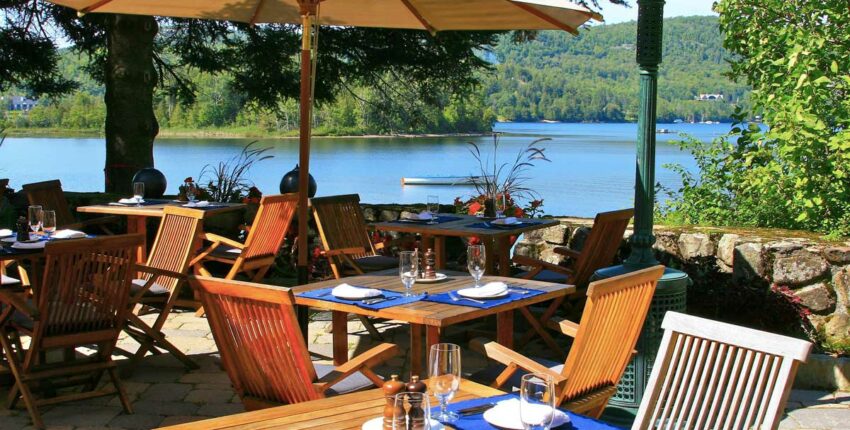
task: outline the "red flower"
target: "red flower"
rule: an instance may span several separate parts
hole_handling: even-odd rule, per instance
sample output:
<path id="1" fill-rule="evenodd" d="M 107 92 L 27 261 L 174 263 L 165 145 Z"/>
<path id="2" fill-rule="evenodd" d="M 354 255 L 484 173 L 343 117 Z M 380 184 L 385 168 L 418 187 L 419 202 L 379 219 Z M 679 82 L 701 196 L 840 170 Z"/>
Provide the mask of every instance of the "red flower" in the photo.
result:
<path id="1" fill-rule="evenodd" d="M 469 238 L 469 245 L 477 245 L 481 244 L 481 241 L 479 237 L 475 236 Z"/>
<path id="2" fill-rule="evenodd" d="M 194 182 L 192 177 L 188 177 L 184 179 L 184 183 L 192 183 Z"/>
<path id="3" fill-rule="evenodd" d="M 468 213 L 470 215 L 474 215 L 478 213 L 481 210 L 482 206 L 479 202 L 474 202 L 469 206 Z"/>
<path id="4" fill-rule="evenodd" d="M 514 211 L 514 216 L 520 218 L 524 217 L 525 213 L 524 212 L 521 208 L 515 208 Z"/>

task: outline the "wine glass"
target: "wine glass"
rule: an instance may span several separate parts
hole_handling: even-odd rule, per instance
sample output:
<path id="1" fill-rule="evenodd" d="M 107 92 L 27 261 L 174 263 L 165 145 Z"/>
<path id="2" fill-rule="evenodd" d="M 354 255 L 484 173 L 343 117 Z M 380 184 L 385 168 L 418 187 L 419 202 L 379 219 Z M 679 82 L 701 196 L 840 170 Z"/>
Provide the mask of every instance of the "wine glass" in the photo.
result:
<path id="1" fill-rule="evenodd" d="M 467 258 L 467 264 L 469 272 L 475 281 L 475 287 L 480 287 L 480 280 L 485 271 L 486 254 L 484 245 L 471 245 L 468 247 Z"/>
<path id="2" fill-rule="evenodd" d="M 437 224 L 436 218 L 439 211 L 439 197 L 435 195 L 427 195 L 427 211 L 430 213 L 431 217 L 427 224 Z"/>
<path id="3" fill-rule="evenodd" d="M 37 233 L 42 226 L 43 218 L 43 211 L 42 206 L 38 205 L 33 205 L 28 207 L 28 222 L 31 229 L 33 233 Z"/>
<path id="4" fill-rule="evenodd" d="M 502 194 L 497 194 L 495 199 L 496 205 L 496 218 L 506 218 L 506 197 L 505 193 L 500 193 Z"/>
<path id="5" fill-rule="evenodd" d="M 415 392 L 402 392 L 394 395 L 394 403 L 392 427 L 395 430 L 405 430 L 409 429 L 424 430 L 431 430 L 430 409 L 430 403 L 427 393 Z"/>
<path id="6" fill-rule="evenodd" d="M 405 287 L 405 296 L 412 296 L 412 288 L 418 275 L 418 257 L 416 251 L 402 251 L 399 255 L 399 267 L 401 279 Z"/>
<path id="7" fill-rule="evenodd" d="M 196 194 L 196 189 L 194 184 L 193 183 L 189 183 L 188 185 L 187 183 L 185 194 L 187 199 L 189 203 L 193 203 L 195 202 Z"/>
<path id="8" fill-rule="evenodd" d="M 49 239 L 55 231 L 57 227 L 56 222 L 56 212 L 53 210 L 43 210 L 42 228 Z"/>
<path id="9" fill-rule="evenodd" d="M 554 419 L 555 411 L 555 397 L 553 377 L 540 373 L 530 373 L 522 376 L 521 380 L 520 395 L 520 417 L 524 430 L 549 430 Z"/>
<path id="10" fill-rule="evenodd" d="M 138 207 L 144 202 L 145 186 L 144 182 L 133 182 L 133 196 L 136 201 Z"/>
<path id="11" fill-rule="evenodd" d="M 439 410 L 435 411 L 432 417 L 443 423 L 454 423 L 459 418 L 458 414 L 447 410 L 447 404 L 454 396 L 458 390 L 461 378 L 461 350 L 458 345 L 449 343 L 440 343 L 431 346 L 429 353 L 429 373 L 431 390 L 437 398 L 440 404 Z"/>

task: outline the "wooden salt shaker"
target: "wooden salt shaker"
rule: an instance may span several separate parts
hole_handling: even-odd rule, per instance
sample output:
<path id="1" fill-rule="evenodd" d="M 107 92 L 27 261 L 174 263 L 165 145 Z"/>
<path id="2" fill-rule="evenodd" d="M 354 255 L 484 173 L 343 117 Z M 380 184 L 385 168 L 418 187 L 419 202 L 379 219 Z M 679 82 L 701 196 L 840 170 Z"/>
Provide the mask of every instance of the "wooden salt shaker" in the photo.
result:
<path id="1" fill-rule="evenodd" d="M 424 256 L 424 262 L 423 279 L 436 279 L 435 263 L 436 261 L 435 254 L 431 248 L 428 248 Z"/>
<path id="2" fill-rule="evenodd" d="M 421 402 L 410 400 L 410 408 L 408 412 L 408 430 L 421 430 L 426 428 L 426 420 L 430 418 L 426 416 Z M 427 385 L 418 378 L 420 377 L 412 374 L 410 382 L 405 387 L 407 392 L 426 393 L 427 389 Z"/>
<path id="3" fill-rule="evenodd" d="M 399 375 L 391 375 L 390 380 L 386 381 L 382 387 L 386 400 L 386 404 L 383 413 L 383 430 L 392 430 L 399 427 L 398 426 L 394 427 L 393 422 L 395 416 L 403 416 L 403 405 L 396 406 L 395 401 L 395 395 L 405 390 L 405 383 L 399 380 Z M 398 409 L 400 413 L 396 414 L 396 409 Z"/>

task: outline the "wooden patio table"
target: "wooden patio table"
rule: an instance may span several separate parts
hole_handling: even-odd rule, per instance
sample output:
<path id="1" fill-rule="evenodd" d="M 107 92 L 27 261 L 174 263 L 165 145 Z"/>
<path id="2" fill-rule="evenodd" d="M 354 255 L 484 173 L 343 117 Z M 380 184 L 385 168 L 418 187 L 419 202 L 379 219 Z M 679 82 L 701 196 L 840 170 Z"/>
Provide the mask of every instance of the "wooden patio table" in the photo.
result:
<path id="1" fill-rule="evenodd" d="M 147 237 L 147 228 L 146 224 L 147 218 L 152 217 L 162 218 L 163 214 L 163 209 L 167 206 L 179 206 L 187 203 L 167 200 L 155 200 L 163 203 L 140 206 L 99 204 L 99 205 L 81 206 L 77 208 L 77 212 L 86 213 L 105 214 L 127 216 L 127 233 L 142 233 L 146 241 Z M 205 212 L 205 217 L 232 211 L 240 210 L 247 205 L 239 203 L 212 203 L 216 207 L 204 208 L 200 207 L 196 208 Z M 141 247 L 137 256 L 137 261 L 143 263 L 147 261 L 147 245 Z M 201 225 L 201 230 L 198 237 L 203 238 L 203 225 Z"/>
<path id="2" fill-rule="evenodd" d="M 386 402 L 382 389 L 372 389 L 323 399 L 265 409 L 166 427 L 161 429 L 174 430 L 207 429 L 212 430 L 231 429 L 250 429 L 254 430 L 267 429 L 314 429 L 319 428 L 327 430 L 360 429 L 363 423 L 382 415 Z M 502 391 L 467 380 L 462 380 L 458 391 L 451 403 L 479 398 L 503 395 Z M 435 402 L 431 407 L 437 407 Z"/>
<path id="3" fill-rule="evenodd" d="M 499 257 L 499 276 L 509 276 L 510 258 L 510 237 L 526 232 L 550 227 L 558 224 L 559 220 L 549 219 L 531 219 L 519 218 L 525 223 L 515 227 L 493 228 L 477 228 L 473 225 L 487 222 L 483 219 L 475 216 L 448 214 L 440 214 L 440 216 L 456 217 L 461 219 L 435 224 L 427 224 L 423 222 L 386 221 L 370 224 L 374 229 L 381 231 L 391 231 L 420 234 L 423 239 L 423 247 L 432 247 L 435 253 L 437 269 L 445 268 L 445 237 L 480 237 L 486 249 L 486 273 L 492 275 L 496 274 L 494 267 L 496 255 Z"/>
<path id="4" fill-rule="evenodd" d="M 332 311 L 333 360 L 337 366 L 348 361 L 348 341 L 347 318 L 349 313 L 405 322 L 410 324 L 410 345 L 411 373 L 422 374 L 422 354 L 439 341 L 441 331 L 449 326 L 496 314 L 496 341 L 509 348 L 513 348 L 513 311 L 518 309 L 545 341 L 554 343 L 551 337 L 527 308 L 530 305 L 550 300 L 573 293 L 576 289 L 572 285 L 490 276 L 483 277 L 481 282 L 502 281 L 513 287 L 541 290 L 545 293 L 507 303 L 487 309 L 465 306 L 463 300 L 450 304 L 437 303 L 424 300 L 377 310 L 366 309 L 359 306 L 300 296 L 300 292 L 330 287 L 345 283 L 352 285 L 403 292 L 404 288 L 399 277 L 397 269 L 297 286 L 292 289 L 298 305 Z M 413 289 L 415 293 L 427 292 L 432 294 L 456 290 L 473 286 L 472 278 L 467 273 L 443 271 L 451 278 L 441 282 L 428 284 L 416 283 Z M 425 333 L 425 343 L 423 344 L 423 329 Z"/>

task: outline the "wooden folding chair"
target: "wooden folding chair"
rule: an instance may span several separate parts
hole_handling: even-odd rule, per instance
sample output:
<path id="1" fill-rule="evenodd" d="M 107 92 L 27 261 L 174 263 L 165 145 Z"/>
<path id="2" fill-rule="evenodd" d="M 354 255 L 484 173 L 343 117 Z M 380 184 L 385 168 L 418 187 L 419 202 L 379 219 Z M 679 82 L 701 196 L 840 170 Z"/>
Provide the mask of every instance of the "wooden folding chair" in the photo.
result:
<path id="1" fill-rule="evenodd" d="M 394 268 L 398 268 L 398 259 L 381 255 L 376 252 L 385 247 L 383 243 L 373 244 L 367 226 L 360 204 L 359 194 L 352 194 L 315 198 L 311 198 L 311 204 L 318 231 L 324 248 L 323 254 L 328 258 L 334 276 L 338 279 L 345 276 L 363 274 L 367 272 Z"/>
<path id="2" fill-rule="evenodd" d="M 612 264 L 622 241 L 626 229 L 634 213 L 633 209 L 597 213 L 591 231 L 580 252 L 566 247 L 555 247 L 554 252 L 569 257 L 570 267 L 566 267 L 519 255 L 512 257 L 515 263 L 534 268 L 521 277 L 527 279 L 533 279 L 550 282 L 559 282 L 575 285 L 577 289 L 573 296 L 583 296 L 585 288 L 591 277 L 598 270 Z M 562 297 L 553 301 L 539 318 L 540 324 L 544 326 L 551 325 L 551 321 L 558 309 L 565 301 L 567 297 Z M 531 340 L 538 332 L 529 330 L 517 344 L 522 345 Z M 552 343 L 543 335 L 548 344 Z"/>
<path id="3" fill-rule="evenodd" d="M 18 327 L 28 332 L 32 338 L 28 349 L 24 352 L 16 340 L 16 332 L 7 327 L 0 336 L 4 354 L 15 380 L 15 386 L 10 390 L 7 407 L 13 408 L 18 400 L 22 399 L 36 427 L 45 427 L 37 407 L 68 401 L 80 400 L 117 393 L 125 411 L 132 414 L 132 407 L 118 376 L 116 366 L 111 357 L 128 312 L 127 306 L 137 249 L 145 243 L 140 235 L 121 235 L 93 239 L 53 242 L 46 245 L 43 281 L 33 292 L 32 305 L 22 302 L 15 305 L 20 317 L 12 317 Z M 75 347 L 97 345 L 97 352 L 81 359 L 74 354 L 65 354 L 65 361 L 49 364 L 43 358 L 49 350 L 73 351 Z M 59 389 L 83 385 L 83 390 L 64 392 L 56 396 L 36 399 L 33 390 Z M 104 372 L 108 373 L 113 386 L 97 390 L 98 383 Z"/>
<path id="4" fill-rule="evenodd" d="M 99 227 L 101 231 L 107 234 L 113 234 L 108 228 L 107 224 L 119 222 L 118 216 L 106 216 L 88 219 L 83 221 L 79 221 L 75 218 L 65 197 L 60 180 L 51 180 L 42 182 L 27 184 L 23 185 L 22 188 L 27 197 L 28 201 L 30 205 L 41 205 L 44 210 L 54 210 L 56 214 L 57 227 L 60 229 L 83 229 L 89 227 Z"/>
<path id="5" fill-rule="evenodd" d="M 194 276 L 189 281 L 199 293 L 217 346 L 221 354 L 222 363 L 246 409 L 251 410 L 318 399 L 335 394 L 343 394 L 372 386 L 380 387 L 384 381 L 370 369 L 398 353 L 397 346 L 385 343 L 378 345 L 338 367 L 313 364 L 297 321 L 294 296 L 289 288 Z"/>
<path id="6" fill-rule="evenodd" d="M 658 280 L 664 272 L 664 266 L 655 266 L 650 268 L 611 278 L 590 283 L 587 292 L 588 298 L 580 324 L 565 320 L 560 323 L 562 334 L 575 338 L 564 365 L 549 366 L 528 358 L 495 342 L 473 341 L 472 347 L 507 367 L 495 379 L 491 386 L 498 388 L 508 382 L 519 385 L 511 377 L 519 370 L 551 375 L 555 382 L 559 404 L 575 412 L 599 418 L 608 401 L 616 392 L 617 386 L 631 357 L 644 323 Z"/>
<path id="7" fill-rule="evenodd" d="M 665 331 L 652 371 L 648 386 L 632 428 L 638 430 L 661 428 L 728 429 L 777 429 L 798 367 L 808 357 L 813 344 L 806 341 L 674 312 L 667 312 L 662 325 Z"/>
<path id="8" fill-rule="evenodd" d="M 265 196 L 261 199 L 258 211 L 254 221 L 250 227 L 244 244 L 222 236 L 206 232 L 204 239 L 213 243 L 190 262 L 196 273 L 205 276 L 211 276 L 210 272 L 202 264 L 207 261 L 214 261 L 227 264 L 232 266 L 224 279 L 234 279 L 237 274 L 244 272 L 251 281 L 257 282 L 261 281 L 273 264 L 277 255 L 281 248 L 297 207 L 297 193 Z"/>
<path id="9" fill-rule="evenodd" d="M 198 365 L 167 340 L 161 330 L 179 297 L 195 249 L 205 212 L 201 210 L 170 206 L 165 208 L 156 239 L 149 254 L 147 264 L 136 266 L 140 277 L 133 280 L 129 307 L 136 307 L 137 312 L 129 313 L 125 331 L 141 344 L 138 350 L 130 355 L 134 362 L 142 358 L 149 351 L 160 353 L 156 348 L 160 348 L 169 352 L 191 369 L 197 369 Z M 152 307 L 158 309 L 158 316 L 151 326 L 146 323 L 137 315 L 141 307 Z"/>

